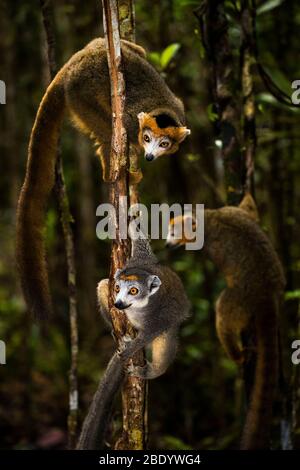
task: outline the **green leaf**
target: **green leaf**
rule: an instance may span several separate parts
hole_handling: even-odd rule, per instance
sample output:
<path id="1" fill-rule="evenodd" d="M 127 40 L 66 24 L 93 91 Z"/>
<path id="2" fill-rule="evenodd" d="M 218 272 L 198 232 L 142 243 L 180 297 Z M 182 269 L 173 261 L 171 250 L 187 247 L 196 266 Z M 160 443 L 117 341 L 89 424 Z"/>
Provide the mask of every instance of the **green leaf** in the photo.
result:
<path id="1" fill-rule="evenodd" d="M 269 11 L 281 5 L 285 0 L 269 0 L 264 3 L 258 8 L 257 9 L 257 15 L 259 15 Z"/>
<path id="2" fill-rule="evenodd" d="M 178 51 L 180 47 L 181 47 L 179 43 L 174 43 L 170 45 L 162 52 L 160 59 L 160 65 L 163 71 L 164 70 L 165 70 Z"/>
<path id="3" fill-rule="evenodd" d="M 160 53 L 156 52 L 152 52 L 148 54 L 148 59 L 156 66 L 160 69 L 161 67 L 161 57 Z"/>
<path id="4" fill-rule="evenodd" d="M 207 106 L 207 113 L 208 117 L 211 122 L 216 122 L 214 121 L 218 120 L 218 115 L 214 110 L 214 106 L 212 103 Z"/>
<path id="5" fill-rule="evenodd" d="M 285 294 L 285 299 L 287 300 L 296 299 L 300 299 L 300 289 L 296 289 L 298 290 L 291 291 L 287 291 Z"/>
<path id="6" fill-rule="evenodd" d="M 192 447 L 191 447 L 183 442 L 182 440 L 178 438 L 173 436 L 168 435 L 163 437 L 164 445 L 165 448 L 169 450 L 192 450 Z"/>

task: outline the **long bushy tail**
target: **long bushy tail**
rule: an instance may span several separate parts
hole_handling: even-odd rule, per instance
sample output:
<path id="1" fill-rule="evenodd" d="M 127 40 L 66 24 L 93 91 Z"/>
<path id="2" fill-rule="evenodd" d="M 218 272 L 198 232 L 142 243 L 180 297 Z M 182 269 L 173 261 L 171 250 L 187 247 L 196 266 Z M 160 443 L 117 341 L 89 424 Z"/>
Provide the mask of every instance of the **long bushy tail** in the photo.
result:
<path id="1" fill-rule="evenodd" d="M 105 373 L 100 381 L 87 415 L 84 421 L 80 437 L 77 446 L 77 450 L 99 450 L 103 449 L 104 440 L 111 411 L 114 398 L 122 383 L 124 376 L 123 364 L 115 352 L 108 365 Z"/>
<path id="2" fill-rule="evenodd" d="M 56 156 L 59 131 L 65 108 L 65 101 L 63 85 L 58 74 L 49 87 L 40 105 L 31 134 L 25 180 L 19 198 L 17 214 L 16 241 L 16 255 L 23 293 L 28 307 L 37 319 L 46 318 L 51 312 L 51 299 L 49 290 L 43 233 L 47 200 L 54 185 Z"/>
<path id="3" fill-rule="evenodd" d="M 272 411 L 274 398 L 278 383 L 278 334 L 277 305 L 271 298 L 267 305 L 263 305 L 257 313 L 256 324 L 257 348 L 254 384 L 250 399 L 250 402 L 241 442 L 241 449 L 268 449 L 270 444 L 270 430 L 272 418 Z"/>

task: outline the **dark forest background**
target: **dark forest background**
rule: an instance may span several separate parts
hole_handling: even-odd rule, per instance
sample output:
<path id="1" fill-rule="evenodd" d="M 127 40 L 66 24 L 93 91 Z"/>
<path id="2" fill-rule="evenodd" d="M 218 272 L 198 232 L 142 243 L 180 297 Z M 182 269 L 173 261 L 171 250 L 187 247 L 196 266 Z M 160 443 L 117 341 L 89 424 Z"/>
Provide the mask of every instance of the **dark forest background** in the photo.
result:
<path id="1" fill-rule="evenodd" d="M 49 81 L 46 47 L 39 2 L 27 0 L 4 1 L 0 0 L 0 78 L 7 84 L 7 104 L 0 107 L 0 338 L 7 343 L 7 365 L 0 367 L 0 444 L 1 448 L 63 447 L 66 440 L 68 405 L 68 373 L 70 360 L 68 298 L 63 238 L 55 198 L 52 198 L 47 218 L 47 247 L 51 283 L 55 306 L 55 315 L 46 331 L 32 322 L 21 295 L 16 272 L 14 253 L 14 234 L 16 205 L 25 170 L 28 140 L 38 106 Z M 222 449 L 236 447 L 245 412 L 242 378 L 235 364 L 227 358 L 217 339 L 214 323 L 214 302 L 225 283 L 212 264 L 201 252 L 166 252 L 163 241 L 152 242 L 159 259 L 173 267 L 183 280 L 193 305 L 193 317 L 182 328 L 179 354 L 176 361 L 165 375 L 149 384 L 149 448 L 182 449 Z M 150 59 L 161 72 L 172 90 L 183 99 L 187 112 L 187 122 L 193 133 L 176 155 L 159 160 L 153 164 L 142 163 L 144 178 L 140 186 L 141 202 L 148 206 L 152 203 L 203 203 L 210 209 L 226 204 L 223 168 L 214 127 L 216 118 L 209 86 L 210 73 L 197 19 L 192 11 L 202 3 L 196 0 L 137 0 L 136 5 L 136 40 L 148 50 Z M 294 446 L 300 448 L 300 392 L 299 369 L 290 362 L 292 340 L 300 338 L 299 321 L 300 228 L 299 223 L 300 191 L 300 166 L 299 109 L 284 105 L 271 94 L 256 71 L 254 76 L 256 108 L 257 149 L 255 163 L 255 193 L 263 227 L 271 238 L 281 258 L 287 278 L 287 289 L 282 319 L 284 367 L 290 389 L 289 410 L 292 420 Z M 106 186 L 102 183 L 100 166 L 91 143 L 65 123 L 61 142 L 66 180 L 73 215 L 78 279 L 79 323 L 79 373 L 80 417 L 84 417 L 100 375 L 112 353 L 114 344 L 96 309 L 96 283 L 108 275 L 110 243 L 96 239 L 96 207 L 108 199 Z M 260 62 L 279 88 L 290 96 L 292 80 L 300 79 L 300 3 L 296 0 L 257 1 L 257 40 Z M 102 34 L 101 1 L 53 0 L 58 60 L 60 65 L 93 38 Z M 240 2 L 225 1 L 237 99 L 242 94 L 239 84 L 241 32 L 236 11 Z M 279 421 L 274 414 L 274 446 L 279 448 Z M 117 430 L 121 417 L 120 411 L 115 414 L 114 426 Z"/>

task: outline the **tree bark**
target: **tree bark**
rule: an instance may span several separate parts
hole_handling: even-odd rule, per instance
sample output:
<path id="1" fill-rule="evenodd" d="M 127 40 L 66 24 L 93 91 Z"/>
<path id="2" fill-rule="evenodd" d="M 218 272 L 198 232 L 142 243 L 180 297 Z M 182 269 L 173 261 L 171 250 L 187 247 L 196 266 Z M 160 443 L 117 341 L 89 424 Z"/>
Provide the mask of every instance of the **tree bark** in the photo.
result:
<path id="1" fill-rule="evenodd" d="M 110 164 L 110 203 L 114 206 L 116 213 L 116 238 L 112 243 L 110 278 L 110 308 L 115 334 L 119 340 L 124 334 L 134 336 L 134 331 L 127 320 L 125 314 L 113 307 L 113 276 L 116 270 L 124 266 L 130 255 L 130 240 L 121 238 L 119 222 L 119 217 L 124 215 L 120 197 L 129 202 L 129 186 L 128 182 L 129 154 L 127 135 L 123 123 L 123 117 L 125 101 L 125 82 L 123 73 L 120 43 L 120 29 L 118 4 L 117 0 L 102 0 L 104 29 L 106 42 L 111 85 L 112 121 L 112 140 Z M 136 377 L 126 377 L 123 386 L 122 394 L 123 414 L 123 427 L 122 434 L 115 445 L 116 449 L 140 450 L 144 448 L 145 440 L 145 428 L 144 424 L 145 408 L 145 381 Z M 119 5 L 121 9 L 121 19 L 128 38 L 133 38 L 134 27 L 128 27 L 128 23 L 132 22 L 133 16 L 133 7 L 131 1 L 122 1 Z M 141 350 L 132 360 L 135 365 L 143 365 L 144 355 Z"/>

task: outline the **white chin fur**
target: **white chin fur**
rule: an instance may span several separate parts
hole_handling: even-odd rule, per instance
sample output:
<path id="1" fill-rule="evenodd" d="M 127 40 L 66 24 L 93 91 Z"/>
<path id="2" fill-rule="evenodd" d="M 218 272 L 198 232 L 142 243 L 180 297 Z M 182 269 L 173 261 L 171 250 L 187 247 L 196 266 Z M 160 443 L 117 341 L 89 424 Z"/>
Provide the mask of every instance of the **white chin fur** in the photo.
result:
<path id="1" fill-rule="evenodd" d="M 130 308 L 126 309 L 126 311 L 133 311 L 141 309 L 147 306 L 148 304 L 149 299 L 147 296 L 146 298 L 139 300 L 135 300 L 132 302 L 131 302 L 132 304 Z"/>

